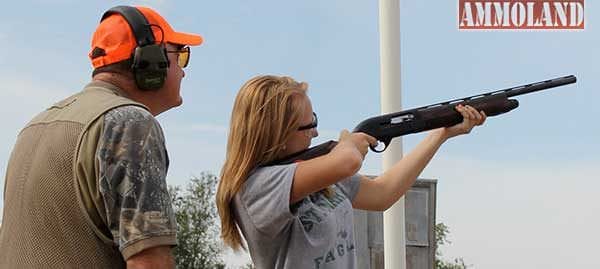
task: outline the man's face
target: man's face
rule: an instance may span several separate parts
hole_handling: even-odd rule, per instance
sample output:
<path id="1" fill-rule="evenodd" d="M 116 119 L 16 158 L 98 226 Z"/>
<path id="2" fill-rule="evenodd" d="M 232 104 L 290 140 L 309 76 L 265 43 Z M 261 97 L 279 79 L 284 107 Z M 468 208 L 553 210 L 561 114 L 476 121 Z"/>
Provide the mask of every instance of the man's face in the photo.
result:
<path id="1" fill-rule="evenodd" d="M 165 100 L 165 104 L 167 109 L 179 106 L 183 103 L 182 98 L 180 93 L 180 89 L 181 81 L 185 74 L 184 70 L 177 64 L 179 55 L 178 53 L 168 52 L 167 56 L 169 60 L 169 66 L 165 83 L 163 87 L 160 91 L 164 91 Z M 184 46 L 167 43 L 166 47 L 167 51 L 178 51 Z"/>

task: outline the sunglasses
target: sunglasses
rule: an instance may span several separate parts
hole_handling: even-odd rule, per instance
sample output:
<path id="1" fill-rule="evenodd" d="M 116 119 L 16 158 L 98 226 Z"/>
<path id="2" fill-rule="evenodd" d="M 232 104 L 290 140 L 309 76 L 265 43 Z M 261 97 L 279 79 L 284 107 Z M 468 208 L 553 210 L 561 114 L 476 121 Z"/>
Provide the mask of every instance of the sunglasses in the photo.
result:
<path id="1" fill-rule="evenodd" d="M 188 67 L 187 66 L 189 62 L 191 52 L 190 47 L 186 47 L 188 46 L 184 47 L 179 50 L 171 51 L 167 51 L 167 53 L 178 53 L 177 65 L 182 68 Z"/>
<path id="2" fill-rule="evenodd" d="M 318 124 L 318 120 L 317 115 L 314 111 L 313 114 L 313 120 L 310 124 L 298 127 L 298 131 L 305 130 L 309 129 L 316 128 Z"/>

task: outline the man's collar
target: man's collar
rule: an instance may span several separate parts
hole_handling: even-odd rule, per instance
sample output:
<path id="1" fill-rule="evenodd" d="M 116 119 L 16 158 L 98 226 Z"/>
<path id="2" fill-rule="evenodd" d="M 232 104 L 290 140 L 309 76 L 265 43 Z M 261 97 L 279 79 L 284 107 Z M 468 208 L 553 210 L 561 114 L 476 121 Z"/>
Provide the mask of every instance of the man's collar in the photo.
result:
<path id="1" fill-rule="evenodd" d="M 107 89 L 111 91 L 115 94 L 119 96 L 131 99 L 127 93 L 125 91 L 113 84 L 105 81 L 99 80 L 93 80 L 85 86 L 85 88 L 92 87 L 98 87 Z"/>

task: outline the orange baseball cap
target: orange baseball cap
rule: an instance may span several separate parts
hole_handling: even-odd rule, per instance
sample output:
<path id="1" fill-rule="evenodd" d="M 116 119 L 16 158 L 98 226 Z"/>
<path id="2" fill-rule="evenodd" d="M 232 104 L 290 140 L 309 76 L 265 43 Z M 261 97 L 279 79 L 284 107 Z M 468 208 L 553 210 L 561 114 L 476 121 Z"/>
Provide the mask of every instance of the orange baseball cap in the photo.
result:
<path id="1" fill-rule="evenodd" d="M 136 39 L 127 21 L 120 14 L 113 14 L 101 21 L 93 35 L 91 45 L 91 50 L 88 55 L 92 62 L 93 67 L 96 68 L 129 59 L 137 45 Z M 135 6 L 144 16 L 150 25 L 154 25 L 151 27 L 157 44 L 161 42 L 195 46 L 202 43 L 203 39 L 200 35 L 174 31 L 164 18 L 151 8 Z"/>

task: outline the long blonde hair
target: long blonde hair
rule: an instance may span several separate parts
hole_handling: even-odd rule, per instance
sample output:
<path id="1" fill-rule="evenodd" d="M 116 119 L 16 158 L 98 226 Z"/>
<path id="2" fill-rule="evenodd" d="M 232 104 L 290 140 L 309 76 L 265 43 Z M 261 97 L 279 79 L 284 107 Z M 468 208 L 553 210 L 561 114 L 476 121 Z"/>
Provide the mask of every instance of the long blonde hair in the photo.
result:
<path id="1" fill-rule="evenodd" d="M 225 162 L 222 168 L 216 197 L 216 201 L 221 221 L 221 236 L 225 244 L 236 250 L 243 246 L 241 236 L 233 213 L 232 200 L 254 168 L 262 164 L 268 163 L 281 157 L 285 144 L 300 125 L 301 118 L 304 113 L 306 98 L 307 84 L 296 81 L 289 77 L 271 76 L 257 76 L 245 83 L 241 88 L 236 98 L 232 111 Z"/>

